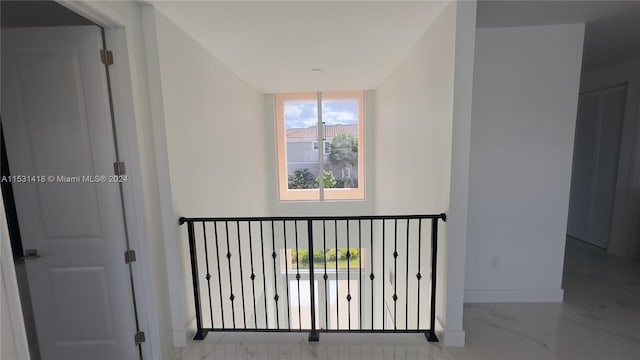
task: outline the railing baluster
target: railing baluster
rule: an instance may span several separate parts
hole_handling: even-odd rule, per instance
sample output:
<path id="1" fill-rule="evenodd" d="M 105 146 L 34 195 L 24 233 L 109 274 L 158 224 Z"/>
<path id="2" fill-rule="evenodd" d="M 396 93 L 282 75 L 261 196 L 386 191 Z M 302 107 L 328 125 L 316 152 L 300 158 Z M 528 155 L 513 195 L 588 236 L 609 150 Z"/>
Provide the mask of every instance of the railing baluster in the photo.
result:
<path id="1" fill-rule="evenodd" d="M 221 312 L 221 328 L 225 329 L 224 311 L 222 291 L 222 285 L 221 276 L 220 263 L 219 248 L 217 228 L 217 222 L 214 221 L 214 235 L 216 248 L 217 270 L 218 274 L 219 292 L 219 297 Z"/>
<path id="2" fill-rule="evenodd" d="M 211 285 L 210 281 L 211 277 L 210 270 L 208 252 L 208 248 L 205 221 L 202 222 L 203 238 L 205 254 L 205 261 L 207 273 L 206 276 L 208 291 L 209 302 L 210 314 L 211 327 L 213 328 L 214 324 L 213 313 L 213 309 L 211 293 Z"/>
<path id="3" fill-rule="evenodd" d="M 261 255 L 262 272 L 263 286 L 263 292 L 265 316 L 265 329 L 269 328 L 268 323 L 267 297 L 266 286 L 266 280 L 265 261 L 264 242 L 263 225 L 263 221 L 261 220 L 259 221 L 260 231 Z M 275 271 L 274 274 L 275 277 Z M 256 325 L 257 328 L 257 322 Z"/>
<path id="4" fill-rule="evenodd" d="M 409 247 L 410 225 L 410 221 L 411 220 L 407 219 L 406 245 L 406 265 L 405 288 L 405 297 L 406 301 L 405 310 L 405 330 L 408 331 L 408 305 L 409 299 L 408 288 L 409 280 L 408 276 L 409 266 L 409 253 L 410 255 Z"/>
<path id="5" fill-rule="evenodd" d="M 435 324 L 436 298 L 435 294 L 436 290 L 436 282 L 437 260 L 437 251 L 438 219 L 433 217 L 432 222 L 432 234 L 431 238 L 432 242 L 432 260 L 431 267 L 432 265 L 431 274 L 431 298 L 430 329 L 427 335 L 427 340 L 430 342 L 437 342 L 438 340 L 435 334 Z"/>
<path id="6" fill-rule="evenodd" d="M 336 329 L 340 330 L 339 323 L 339 290 L 338 267 L 338 257 L 339 253 L 338 238 L 338 233 L 337 220 L 334 220 L 334 226 L 335 248 L 335 256 L 336 254 L 335 263 L 335 268 L 336 290 Z"/>
<path id="7" fill-rule="evenodd" d="M 302 320 L 301 316 L 301 312 L 300 289 L 300 279 L 301 277 L 299 271 L 299 261 L 300 255 L 298 243 L 298 231 L 297 220 L 295 220 L 294 223 L 295 240 L 296 252 L 296 279 L 297 285 L 298 307 L 298 320 L 299 330 L 302 330 L 301 324 Z"/>
<path id="8" fill-rule="evenodd" d="M 233 293 L 233 279 L 231 267 L 231 257 L 232 255 L 230 251 L 230 245 L 229 234 L 228 221 L 225 221 L 225 231 L 227 251 L 228 266 L 230 285 L 230 296 L 229 298 L 231 302 L 232 312 L 232 318 L 233 328 L 236 329 L 235 314 L 235 308 L 234 304 L 235 296 Z"/>
<path id="9" fill-rule="evenodd" d="M 371 285 L 371 330 L 373 330 L 374 326 L 374 277 L 375 279 L 374 270 L 374 256 L 373 249 L 374 227 L 374 221 L 372 218 L 370 221 L 370 263 L 371 271 L 370 275 Z"/>
<path id="10" fill-rule="evenodd" d="M 350 238 L 349 223 L 349 219 L 346 222 L 346 237 L 347 251 L 346 255 L 347 261 L 347 291 L 348 293 L 346 299 L 347 299 L 348 315 L 348 330 L 351 330 L 351 309 L 350 278 Z"/>
<path id="11" fill-rule="evenodd" d="M 394 293 L 393 297 L 394 303 L 394 317 L 393 322 L 394 326 L 394 330 L 397 330 L 397 298 L 398 300 L 397 293 L 397 259 L 398 255 L 397 248 L 397 242 L 398 232 L 397 223 L 397 219 L 394 219 L 394 254 L 393 252 L 394 260 L 394 282 L 393 280 L 394 288 Z"/>
<path id="12" fill-rule="evenodd" d="M 203 329 L 202 323 L 201 308 L 199 281 L 196 248 L 194 225 L 192 221 L 188 221 L 188 234 L 191 266 L 194 297 L 194 301 L 196 317 L 197 332 L 194 338 L 196 340 L 201 340 L 206 337 L 207 331 Z"/>
<path id="13" fill-rule="evenodd" d="M 386 329 L 385 328 L 386 316 L 385 318 L 386 303 L 385 296 L 386 272 L 387 272 L 385 264 L 385 247 L 386 231 L 385 227 L 386 225 L 386 221 L 384 218 L 382 221 L 382 254 L 381 252 L 382 260 L 382 314 L 383 312 L 382 320 L 382 330 Z"/>
<path id="14" fill-rule="evenodd" d="M 319 334 L 316 327 L 315 310 L 315 291 L 314 268 L 314 256 L 313 235 L 312 220 L 307 220 L 308 241 L 309 261 L 309 276 L 311 304 L 310 312 L 311 320 L 311 331 L 308 340 L 311 341 L 319 341 Z"/>
<path id="15" fill-rule="evenodd" d="M 362 246 L 361 242 L 362 238 L 362 226 L 361 219 L 358 219 L 358 258 L 359 280 L 359 330 L 363 329 L 362 328 Z"/>
<path id="16" fill-rule="evenodd" d="M 274 225 L 275 221 L 271 219 L 271 225 L 272 247 L 273 270 L 274 280 L 274 293 L 275 293 L 274 297 L 276 312 L 276 321 L 277 329 L 280 330 L 279 319 L 279 308 L 278 301 L 279 299 L 277 283 L 277 278 L 278 278 L 276 261 L 277 255 L 275 244 L 275 227 Z M 285 257 L 285 264 L 286 262 L 286 255 Z"/>
<path id="17" fill-rule="evenodd" d="M 257 330 L 258 325 L 257 318 L 257 311 L 255 295 L 255 277 L 253 257 L 252 241 L 251 223 L 249 220 L 247 223 L 249 240 L 250 256 L 250 260 L 251 274 L 250 278 L 252 282 L 253 307 L 254 317 L 254 325 Z"/>
<path id="18" fill-rule="evenodd" d="M 326 221 L 322 219 L 323 233 L 323 245 L 324 271 L 323 280 L 324 278 L 325 300 L 325 329 L 329 330 L 329 315 L 328 304 L 329 300 L 328 291 L 328 286 L 327 282 L 328 278 L 327 271 L 327 259 L 326 255 L 327 251 L 326 242 Z"/>
<path id="19" fill-rule="evenodd" d="M 241 248 L 241 242 L 240 227 L 239 225 L 240 221 L 236 221 L 236 226 L 239 254 L 238 252 L 239 260 L 239 267 L 240 271 L 239 275 L 241 284 L 241 290 L 242 308 L 244 328 L 247 329 L 246 322 L 246 316 L 245 295 L 243 281 L 243 266 Z"/>
<path id="20" fill-rule="evenodd" d="M 285 256 L 285 277 L 286 283 L 285 285 L 287 293 L 287 311 L 288 329 L 291 330 L 290 306 L 289 280 L 288 273 L 288 269 L 289 255 L 290 253 L 288 249 L 286 239 L 287 239 L 286 234 L 286 223 L 283 219 L 282 223 L 283 225 L 283 236 Z"/>
<path id="21" fill-rule="evenodd" d="M 417 323 L 416 329 L 419 330 L 420 328 L 420 299 L 421 277 L 422 279 L 421 270 L 421 258 L 422 254 L 421 249 L 422 225 L 422 219 L 418 219 L 418 252 L 417 254 L 418 272 L 416 275 L 418 281 L 417 292 L 417 320 L 416 325 Z"/>

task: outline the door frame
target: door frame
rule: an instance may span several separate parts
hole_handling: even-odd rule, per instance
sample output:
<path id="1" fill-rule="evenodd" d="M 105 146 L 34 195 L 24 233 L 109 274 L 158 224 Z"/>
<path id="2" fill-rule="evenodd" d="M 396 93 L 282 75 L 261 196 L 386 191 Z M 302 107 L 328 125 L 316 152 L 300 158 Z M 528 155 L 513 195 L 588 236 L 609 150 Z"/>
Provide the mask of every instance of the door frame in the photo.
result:
<path id="1" fill-rule="evenodd" d="M 18 359 L 30 359 L 30 353 L 22 307 L 23 305 L 19 294 L 17 276 L 13 257 L 9 255 L 12 251 L 9 235 L 8 224 L 5 212 L 4 201 L 4 197 L 0 203 L 0 254 L 7 254 L 0 257 L 0 274 L 2 286 L 0 289 L 1 297 L 0 302 L 5 301 L 9 312 L 9 319 L 3 321 L 9 321 L 12 332 L 13 342 Z"/>
<path id="2" fill-rule="evenodd" d="M 146 222 L 147 216 L 142 179 L 138 135 L 133 90 L 134 83 L 131 72 L 131 58 L 127 44 L 127 38 L 133 36 L 127 20 L 110 8 L 108 3 L 94 2 L 89 0 L 75 1 L 55 0 L 61 5 L 94 22 L 103 28 L 107 46 L 114 54 L 115 62 L 109 68 L 114 117 L 113 121 L 120 161 L 125 162 L 128 181 L 122 184 L 123 198 L 123 206 L 125 213 L 125 225 L 128 229 L 129 245 L 130 249 L 136 251 L 137 257 L 136 266 L 132 266 L 132 271 L 140 330 L 145 332 L 146 341 L 141 344 L 143 359 L 157 359 L 163 357 L 158 324 L 149 245 L 148 227 Z"/>

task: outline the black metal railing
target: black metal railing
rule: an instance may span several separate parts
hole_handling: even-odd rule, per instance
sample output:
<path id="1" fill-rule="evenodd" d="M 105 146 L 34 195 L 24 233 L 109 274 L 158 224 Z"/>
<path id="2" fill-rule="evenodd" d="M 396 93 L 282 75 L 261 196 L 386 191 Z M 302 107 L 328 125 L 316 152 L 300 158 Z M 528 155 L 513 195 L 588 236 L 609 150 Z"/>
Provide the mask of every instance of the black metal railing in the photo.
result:
<path id="1" fill-rule="evenodd" d="M 435 332 L 436 275 L 439 220 L 446 221 L 446 214 L 431 215 L 300 217 L 180 218 L 178 223 L 187 225 L 197 329 L 195 340 L 203 340 L 209 332 L 241 331 L 264 332 L 309 332 L 309 341 L 317 341 L 321 332 L 412 333 L 424 333 L 429 341 L 438 341 Z"/>

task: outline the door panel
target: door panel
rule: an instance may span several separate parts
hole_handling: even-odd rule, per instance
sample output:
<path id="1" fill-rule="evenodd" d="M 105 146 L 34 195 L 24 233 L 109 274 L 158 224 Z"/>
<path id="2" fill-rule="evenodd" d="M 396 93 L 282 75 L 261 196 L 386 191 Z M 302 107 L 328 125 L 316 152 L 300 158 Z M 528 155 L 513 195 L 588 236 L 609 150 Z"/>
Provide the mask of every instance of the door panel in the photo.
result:
<path id="1" fill-rule="evenodd" d="M 593 190 L 594 156 L 599 114 L 599 93 L 593 92 L 580 95 L 579 97 L 574 147 L 569 213 L 568 220 L 568 235 L 584 241 L 589 241 L 589 225 L 591 210 L 591 194 Z"/>
<path id="2" fill-rule="evenodd" d="M 68 345 L 80 342 L 91 343 L 111 342 L 114 336 L 114 331 L 112 321 L 113 316 L 109 302 L 109 289 L 105 267 L 97 266 L 93 267 L 66 267 L 49 269 L 52 298 L 54 306 L 54 312 L 57 316 L 57 322 L 67 323 L 66 327 L 58 328 L 62 332 L 58 335 L 59 343 Z M 67 294 L 76 292 L 77 288 L 91 288 L 97 291 L 81 293 L 70 299 Z M 84 305 L 88 303 L 107 311 L 101 312 L 95 312 L 91 307 Z"/>
<path id="3" fill-rule="evenodd" d="M 601 97 L 601 111 L 599 135 L 597 143 L 596 168 L 594 179 L 594 190 L 592 196 L 591 233 L 590 240 L 593 244 L 606 248 L 610 238 L 615 191 L 618 169 L 621 135 L 626 103 L 626 86 L 621 86 L 602 91 Z"/>
<path id="4" fill-rule="evenodd" d="M 610 238 L 620 145 L 626 101 L 627 87 L 623 85 L 581 94 L 579 98 L 572 173 L 570 202 L 567 234 L 602 248 L 606 248 Z"/>
<path id="5" fill-rule="evenodd" d="M 13 188 L 24 249 L 37 249 L 42 257 L 36 260 L 27 260 L 26 265 L 39 345 L 43 359 L 138 359 L 138 351 L 133 339 L 136 332 L 129 273 L 123 257 L 126 246 L 123 217 L 118 184 L 82 182 L 82 176 L 105 175 L 113 174 L 115 151 L 108 99 L 106 75 L 99 56 L 102 42 L 100 29 L 96 26 L 2 29 L 2 118 L 10 167 L 13 175 L 45 176 L 45 181 L 14 183 Z"/>

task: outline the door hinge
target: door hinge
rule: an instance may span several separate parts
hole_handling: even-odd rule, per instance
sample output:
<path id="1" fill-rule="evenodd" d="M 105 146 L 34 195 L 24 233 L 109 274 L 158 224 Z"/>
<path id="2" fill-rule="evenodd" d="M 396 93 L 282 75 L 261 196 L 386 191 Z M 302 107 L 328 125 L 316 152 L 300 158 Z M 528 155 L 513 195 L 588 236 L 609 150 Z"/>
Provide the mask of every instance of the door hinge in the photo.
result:
<path id="1" fill-rule="evenodd" d="M 125 264 L 128 264 L 136 261 L 136 254 L 134 250 L 126 250 L 124 254 L 125 260 Z"/>
<path id="2" fill-rule="evenodd" d="M 109 50 L 103 49 L 102 50 L 101 48 L 100 53 L 101 62 L 106 65 L 113 65 L 113 52 Z"/>
<path id="3" fill-rule="evenodd" d="M 125 170 L 125 163 L 123 162 L 115 162 L 113 163 L 114 169 L 114 173 L 119 176 L 121 175 L 125 175 L 126 171 Z"/>
<path id="4" fill-rule="evenodd" d="M 134 337 L 135 345 L 138 345 L 145 342 L 146 341 L 145 337 L 145 333 L 141 331 L 138 331 L 135 335 Z"/>

